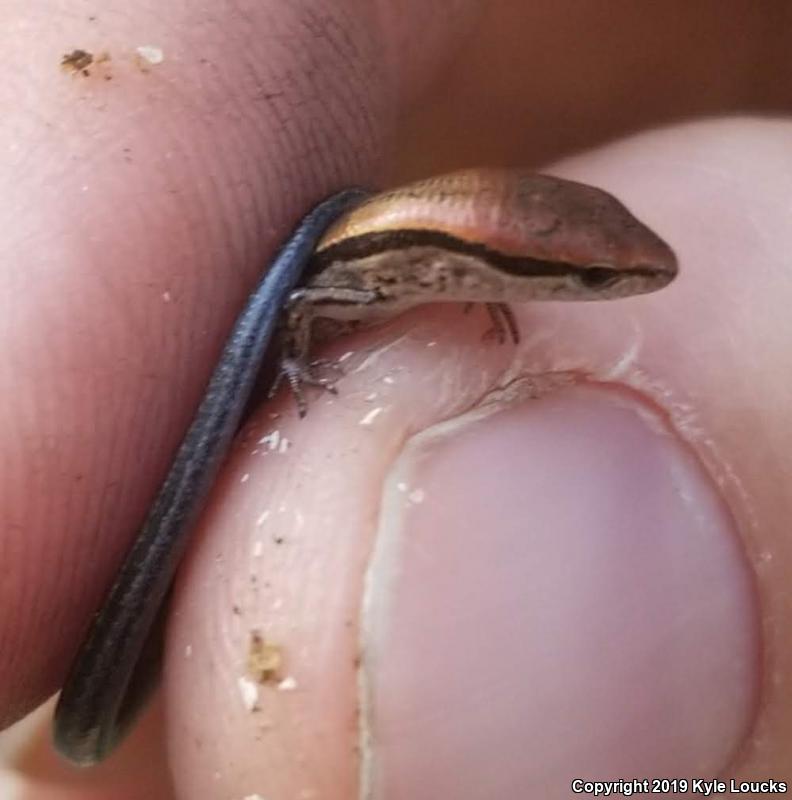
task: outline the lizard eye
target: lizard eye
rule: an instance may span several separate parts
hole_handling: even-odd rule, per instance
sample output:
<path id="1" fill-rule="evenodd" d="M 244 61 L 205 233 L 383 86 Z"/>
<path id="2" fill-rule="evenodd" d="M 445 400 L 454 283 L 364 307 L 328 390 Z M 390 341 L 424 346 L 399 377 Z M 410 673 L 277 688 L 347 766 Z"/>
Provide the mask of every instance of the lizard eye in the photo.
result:
<path id="1" fill-rule="evenodd" d="M 616 270 L 612 268 L 604 266 L 593 266 L 580 271 L 578 278 L 580 282 L 584 287 L 592 289 L 598 289 L 607 287 L 616 283 L 620 278 L 620 273 Z"/>

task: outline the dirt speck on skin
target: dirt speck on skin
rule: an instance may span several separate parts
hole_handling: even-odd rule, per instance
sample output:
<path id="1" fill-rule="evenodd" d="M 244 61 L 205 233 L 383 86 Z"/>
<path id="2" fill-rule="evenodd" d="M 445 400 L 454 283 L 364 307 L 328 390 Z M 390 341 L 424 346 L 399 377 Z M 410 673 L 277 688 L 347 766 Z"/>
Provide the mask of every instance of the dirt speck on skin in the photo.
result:
<path id="1" fill-rule="evenodd" d="M 75 49 L 68 53 L 63 55 L 61 61 L 61 67 L 65 70 L 76 74 L 81 72 L 86 77 L 90 75 L 88 68 L 94 61 L 94 57 L 92 53 L 81 49 Z"/>
<path id="2" fill-rule="evenodd" d="M 266 641 L 260 631 L 251 631 L 247 662 L 247 670 L 249 675 L 260 684 L 275 683 L 280 680 L 279 675 L 283 662 L 282 647 Z"/>
<path id="3" fill-rule="evenodd" d="M 107 51 L 96 54 L 83 49 L 77 48 L 61 56 L 60 65 L 62 69 L 75 75 L 80 74 L 85 77 L 90 77 L 92 73 L 89 67 L 102 65 L 110 61 L 110 55 Z M 105 71 L 102 76 L 106 80 L 110 80 L 111 76 Z"/>

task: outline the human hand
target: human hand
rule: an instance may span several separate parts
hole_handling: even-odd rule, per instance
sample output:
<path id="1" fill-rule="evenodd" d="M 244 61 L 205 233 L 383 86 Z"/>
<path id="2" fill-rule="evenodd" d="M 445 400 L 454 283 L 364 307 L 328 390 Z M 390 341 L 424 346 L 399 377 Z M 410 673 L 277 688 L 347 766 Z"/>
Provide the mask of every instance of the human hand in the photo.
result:
<path id="1" fill-rule="evenodd" d="M 570 469 L 585 462 L 579 454 L 581 428 L 571 426 L 589 420 L 589 427 L 641 453 L 662 438 L 634 423 L 646 412 L 664 415 L 686 403 L 695 409 L 695 422 L 705 419 L 706 436 L 696 437 L 673 416 L 668 449 L 678 470 L 687 464 L 686 476 L 696 491 L 693 514 L 685 503 L 678 518 L 667 503 L 655 545 L 660 551 L 640 549 L 634 566 L 645 580 L 638 587 L 637 609 L 653 601 L 652 625 L 630 627 L 630 644 L 614 648 L 617 661 L 634 680 L 647 674 L 635 668 L 635 653 L 674 652 L 671 662 L 687 683 L 688 696 L 675 684 L 671 720 L 657 726 L 665 741 L 700 759 L 703 742 L 705 769 L 716 769 L 718 757 L 740 743 L 755 700 L 753 692 L 757 677 L 748 663 L 752 653 L 757 659 L 754 597 L 747 583 L 751 573 L 739 552 L 739 542 L 717 502 L 709 500 L 709 474 L 723 478 L 723 467 L 741 466 L 721 490 L 748 541 L 754 564 L 760 563 L 765 636 L 784 620 L 783 595 L 779 593 L 787 568 L 781 527 L 776 521 L 784 518 L 782 480 L 768 487 L 766 458 L 782 459 L 783 408 L 759 402 L 783 395 L 783 380 L 789 381 L 778 361 L 757 361 L 757 353 L 781 353 L 787 338 L 783 325 L 773 330 L 742 324 L 737 342 L 722 332 L 733 329 L 734 316 L 768 321 L 784 319 L 767 305 L 770 297 L 783 309 L 783 271 L 772 270 L 774 252 L 761 249 L 754 219 L 749 226 L 743 196 L 757 209 L 750 187 L 760 174 L 763 185 L 784 184 L 774 143 L 789 132 L 769 124 L 681 129 L 679 132 L 646 138 L 562 166 L 563 174 L 598 183 L 622 198 L 677 247 L 682 262 L 680 284 L 653 298 L 589 308 L 532 308 L 522 312 L 526 346 L 518 355 L 481 349 L 478 327 L 453 309 L 415 313 L 385 329 L 352 341 L 355 351 L 376 352 L 373 366 L 357 373 L 357 362 L 341 385 L 342 397 L 331 406 L 319 399 L 304 424 L 277 421 L 281 435 L 293 440 L 289 452 L 268 459 L 250 456 L 250 447 L 237 450 L 196 538 L 196 547 L 179 581 L 169 651 L 166 695 L 175 781 L 185 797 L 251 793 L 260 785 L 262 796 L 320 787 L 323 796 L 351 797 L 358 767 L 353 751 L 358 736 L 353 719 L 358 699 L 354 673 L 363 569 L 380 529 L 371 523 L 383 497 L 382 479 L 412 432 L 431 427 L 438 419 L 461 418 L 507 372 L 573 368 L 599 382 L 621 363 L 625 369 L 607 381 L 616 391 L 589 386 L 515 406 L 480 426 L 501 438 L 476 442 L 475 468 L 468 463 L 462 470 L 476 482 L 462 493 L 465 500 L 485 498 L 490 520 L 499 542 L 526 547 L 509 562 L 511 582 L 498 573 L 504 563 L 504 550 L 476 550 L 474 539 L 457 551 L 459 518 L 432 522 L 437 546 L 426 561 L 437 569 L 449 555 L 468 553 L 492 603 L 487 613 L 519 625 L 529 643 L 554 635 L 558 652 L 576 657 L 573 686 L 588 696 L 612 697 L 598 683 L 591 687 L 603 667 L 586 671 L 580 657 L 581 621 L 554 595 L 528 624 L 514 609 L 535 609 L 537 588 L 531 570 L 541 566 L 546 589 L 570 590 L 548 564 L 569 571 L 571 549 L 549 550 L 550 541 L 520 538 L 500 521 L 536 514 L 537 495 L 552 509 L 560 503 L 549 491 L 530 489 L 524 471 L 537 465 L 546 476 L 548 463 L 564 452 L 565 435 L 574 430 L 574 457 L 557 463 L 563 500 L 569 497 Z M 159 99 L 163 122 L 175 116 L 181 124 L 169 132 L 185 149 L 172 173 L 163 172 L 162 126 L 152 125 L 150 87 L 141 75 L 135 112 L 125 119 L 124 133 L 135 138 L 129 154 L 143 190 L 112 162 L 108 142 L 115 136 L 121 150 L 117 115 L 103 123 L 95 105 L 92 118 L 98 129 L 79 139 L 84 165 L 65 177 L 54 194 L 52 178 L 33 181 L 27 186 L 37 200 L 18 207 L 36 209 L 11 229 L 10 262 L 28 278 L 33 267 L 43 270 L 34 286 L 26 285 L 23 299 L 30 312 L 9 332 L 9 360 L 22 366 L 11 377 L 6 396 L 18 398 L 20 406 L 9 409 L 5 442 L 49 441 L 54 449 L 36 473 L 41 447 L 24 450 L 27 465 L 14 474 L 39 477 L 10 492 L 9 518 L 26 520 L 7 541 L 19 543 L 4 608 L 18 609 L 9 615 L 6 637 L 13 645 L 3 684 L 19 710 L 44 694 L 64 668 L 86 616 L 95 604 L 125 545 L 107 541 L 107 530 L 132 532 L 211 366 L 211 359 L 244 291 L 254 279 L 263 252 L 271 248 L 309 200 L 336 185 L 363 181 L 375 162 L 391 111 L 370 82 L 350 95 L 369 98 L 360 106 L 367 122 L 345 142 L 332 139 L 339 152 L 330 159 L 321 150 L 312 155 L 327 171 L 324 185 L 314 193 L 309 179 L 299 189 L 275 182 L 288 158 L 268 158 L 230 99 L 227 116 L 207 132 L 196 123 L 206 119 L 194 101 L 175 113 Z M 427 708 L 418 690 L 453 688 L 449 676 L 462 675 L 475 680 L 475 689 L 507 688 L 508 712 L 534 727 L 537 716 L 528 712 L 538 693 L 534 690 L 547 675 L 565 675 L 564 662 L 546 662 L 547 672 L 525 674 L 537 664 L 536 652 L 523 652 L 520 658 L 505 648 L 517 640 L 513 630 L 488 629 L 457 596 L 408 576 L 410 592 L 397 595 L 399 608 L 428 586 L 419 610 L 447 639 L 434 635 L 435 654 L 424 651 L 423 641 L 405 642 L 387 652 L 386 669 L 376 680 L 402 708 Z M 440 730 L 417 724 L 414 717 L 387 722 L 399 736 L 380 736 L 379 767 L 394 749 L 382 742 L 411 745 L 440 771 L 397 767 L 398 787 L 415 797 L 413 780 L 427 791 L 462 782 L 469 791 L 487 791 L 488 765 L 498 780 L 512 786 L 508 764 L 518 767 L 519 788 L 541 786 L 544 797 L 557 789 L 560 773 L 541 773 L 545 762 L 536 753 L 546 741 L 572 742 L 570 736 L 553 739 L 545 727 L 510 728 L 509 737 L 491 710 L 500 707 L 497 694 L 485 694 L 477 706 L 485 716 L 471 717 L 471 686 L 458 686 L 462 700 L 445 698 Z M 293 692 L 262 690 L 267 717 L 276 725 L 262 728 L 264 713 L 250 713 L 241 702 L 236 681 L 243 672 L 251 628 L 261 626 L 282 644 L 298 688 Z M 751 739 L 742 775 L 777 775 L 789 746 L 788 725 L 779 693 L 769 707 L 765 702 L 757 734 Z M 601 582 L 625 563 L 610 563 L 624 553 L 625 539 L 603 537 L 591 527 L 585 541 L 595 543 L 601 561 L 589 579 L 577 572 L 574 599 L 578 607 L 603 598 L 612 600 L 606 619 L 620 624 L 621 596 L 608 597 Z M 220 141 L 245 141 L 246 130 L 251 144 L 218 152 L 216 187 L 201 196 L 208 162 L 197 165 L 189 155 Z M 483 489 L 507 487 L 502 464 L 517 462 L 527 510 L 493 499 Z M 647 562 L 652 573 L 690 585 L 704 563 L 713 570 L 696 588 L 707 597 L 720 592 L 709 608 L 700 594 L 665 597 L 669 585 L 645 575 Z M 746 288 L 742 264 L 759 262 L 758 250 L 767 257 L 763 281 L 748 284 L 756 288 L 752 307 L 728 302 Z M 650 758 L 664 752 L 652 737 L 637 736 L 629 727 L 616 744 L 618 755 L 629 755 L 631 741 Z M 783 235 L 783 226 L 772 221 L 784 208 L 782 188 L 761 195 L 772 201 L 758 215 L 774 234 Z M 710 538 L 695 537 L 700 549 L 690 553 L 691 521 L 704 508 L 715 512 Z M 774 693 L 786 691 L 783 636 L 772 637 Z M 479 758 L 457 758 L 453 777 L 439 755 L 466 733 L 465 745 Z M 544 527 L 562 547 L 582 544 L 546 513 Z M 728 663 L 742 666 L 707 695 L 701 680 Z M 598 721 L 574 728 L 602 739 L 602 716 L 595 706 L 585 709 L 571 701 L 571 710 L 588 714 Z M 431 505 L 413 501 L 392 508 L 390 519 L 415 519 Z M 602 484 L 596 495 L 623 487 L 625 476 L 595 465 Z M 288 524 L 255 530 L 260 514 L 287 508 Z M 233 177 L 246 171 L 254 156 L 275 171 L 255 180 Z M 499 450 L 518 441 L 518 432 L 544 437 L 535 450 Z M 682 660 L 691 639 L 710 646 L 709 660 Z M 304 475 L 301 490 L 289 460 L 297 459 L 320 482 L 313 490 Z M 459 492 L 443 495 L 444 483 L 430 487 L 424 474 L 419 487 L 427 497 L 459 499 Z M 173 332 L 213 327 L 208 340 L 173 340 Z M 557 702 L 539 721 L 559 725 L 580 719 L 564 715 Z M 54 229 L 41 251 L 31 247 L 24 231 Z M 373 427 L 358 424 L 371 408 L 385 402 L 388 412 Z M 623 403 L 623 389 L 645 374 L 650 384 Z M 586 766 L 573 748 L 561 754 L 572 774 Z M 689 708 L 690 694 L 701 704 L 693 715 L 695 726 L 679 719 L 679 708 Z M 165 185 L 178 178 L 182 197 L 149 187 L 159 179 Z M 406 687 L 384 682 L 417 672 L 420 681 Z M 650 684 L 641 702 L 669 704 Z M 375 630 L 420 631 L 417 624 L 378 625 Z M 656 483 L 649 484 L 641 506 L 663 496 Z M 175 84 L 158 80 L 156 91 L 172 99 Z M 476 520 L 470 505 L 439 503 Z M 73 110 L 85 84 L 74 83 L 68 92 Z M 250 192 L 241 201 L 222 192 L 232 185 Z M 219 281 L 224 285 L 222 308 L 210 306 Z M 254 218 L 239 212 L 254 203 L 268 209 Z M 256 230 L 261 220 L 277 217 L 278 230 Z M 735 433 L 734 418 L 745 419 L 746 408 L 753 425 Z M 745 176 L 721 195 L 720 178 Z M 306 131 L 314 131 L 322 114 L 307 112 Z M 450 620 L 436 613 L 447 596 L 454 616 Z M 249 546 L 261 539 L 267 558 L 253 556 Z M 223 547 L 223 581 L 216 581 L 218 548 Z M 63 625 L 52 626 L 53 610 L 65 609 Z M 386 394 L 378 375 L 398 377 Z M 680 635 L 681 606 L 693 615 Z M 450 593 L 466 584 L 452 575 L 446 588 Z M 209 309 L 205 322 L 196 326 L 195 309 Z M 26 586 L 50 586 L 50 595 L 26 591 Z M 756 392 L 769 375 L 780 385 Z M 587 655 L 604 637 L 588 636 Z M 229 273 L 228 267 L 244 262 L 246 274 Z M 70 154 L 80 149 L 69 137 L 63 150 Z M 727 566 L 731 584 L 712 565 Z M 42 560 L 42 545 L 59 556 Z M 57 393 L 42 389 L 56 376 Z M 431 25 L 419 26 L 426 36 L 437 36 Z M 484 665 L 495 670 L 484 678 L 476 672 Z M 194 99 L 180 84 L 176 97 Z M 108 303 L 114 295 L 125 297 L 123 305 Z M 80 203 L 63 204 L 63 197 L 80 197 Z M 138 475 L 139 484 L 128 483 L 131 469 Z M 713 230 L 725 254 L 713 247 Z M 95 194 L 78 188 L 100 184 Z M 712 302 L 714 282 L 722 302 Z M 139 387 L 151 382 L 145 401 Z M 259 424 L 266 433 L 268 408 Z M 45 406 L 57 399 L 57 415 Z M 469 781 L 469 769 L 484 789 Z M 84 124 L 84 113 L 68 124 Z M 717 146 L 726 137 L 735 147 Z M 445 654 L 452 660 L 443 666 L 438 659 Z M 56 342 L 56 353 L 41 346 Z M 492 518 L 493 503 L 503 516 Z M 270 531 L 284 542 L 276 547 Z M 739 268 L 729 273 L 721 262 Z M 610 515 L 613 501 L 602 504 Z"/>

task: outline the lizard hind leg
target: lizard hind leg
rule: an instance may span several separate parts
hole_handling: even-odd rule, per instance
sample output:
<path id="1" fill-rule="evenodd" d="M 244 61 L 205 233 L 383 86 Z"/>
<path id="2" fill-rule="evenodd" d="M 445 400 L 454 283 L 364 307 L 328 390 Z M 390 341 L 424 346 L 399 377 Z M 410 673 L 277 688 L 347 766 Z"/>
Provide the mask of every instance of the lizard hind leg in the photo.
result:
<path id="1" fill-rule="evenodd" d="M 520 341 L 520 336 L 518 324 L 511 308 L 505 303 L 492 303 L 490 302 L 485 304 L 489 316 L 493 326 L 484 334 L 484 339 L 489 339 L 493 338 L 500 344 L 504 344 L 508 336 L 515 345 Z"/>
<path id="2" fill-rule="evenodd" d="M 484 304 L 491 323 L 490 327 L 485 332 L 483 336 L 484 341 L 494 340 L 499 344 L 504 344 L 507 336 L 516 344 L 520 341 L 519 327 L 509 304 L 489 302 Z M 463 313 L 468 314 L 477 303 L 467 301 L 463 306 Z"/>

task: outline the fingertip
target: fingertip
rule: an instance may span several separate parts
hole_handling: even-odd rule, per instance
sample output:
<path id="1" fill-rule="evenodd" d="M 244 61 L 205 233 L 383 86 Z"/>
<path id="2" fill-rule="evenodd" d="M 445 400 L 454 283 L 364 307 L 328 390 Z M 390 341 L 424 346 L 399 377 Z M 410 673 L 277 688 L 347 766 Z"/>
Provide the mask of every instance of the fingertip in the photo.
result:
<path id="1" fill-rule="evenodd" d="M 758 609 L 753 576 L 737 529 L 715 483 L 682 440 L 645 404 L 611 390 L 579 387 L 466 423 L 463 418 L 417 437 L 390 475 L 367 581 L 363 642 L 366 728 L 370 745 L 363 762 L 376 798 L 500 797 L 516 786 L 524 796 L 568 797 L 572 778 L 721 774 L 747 736 L 756 711 L 761 659 Z"/>

